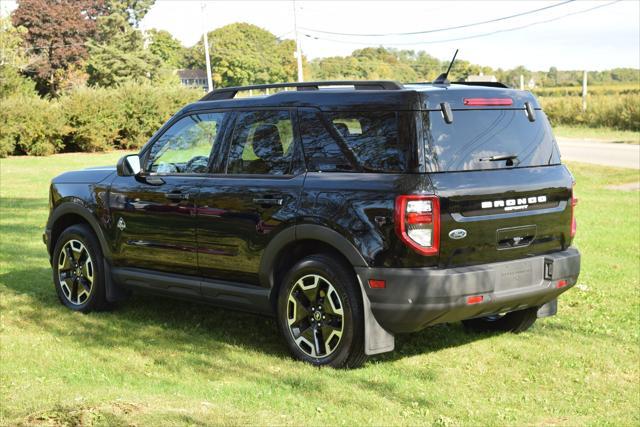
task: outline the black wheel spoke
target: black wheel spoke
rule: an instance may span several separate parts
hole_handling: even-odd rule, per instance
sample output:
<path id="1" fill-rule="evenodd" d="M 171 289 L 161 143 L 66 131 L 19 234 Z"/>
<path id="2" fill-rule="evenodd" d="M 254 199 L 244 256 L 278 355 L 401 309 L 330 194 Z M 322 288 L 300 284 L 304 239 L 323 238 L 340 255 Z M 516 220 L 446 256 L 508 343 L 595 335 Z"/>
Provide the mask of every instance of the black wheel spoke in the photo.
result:
<path id="1" fill-rule="evenodd" d="M 291 325 L 291 329 L 295 338 L 297 338 L 304 334 L 311 327 L 311 323 L 308 318 L 309 317 L 305 316 Z"/>
<path id="2" fill-rule="evenodd" d="M 85 278 L 78 278 L 78 281 L 82 286 L 87 293 L 90 293 L 91 289 L 91 283 Z"/>
<path id="3" fill-rule="evenodd" d="M 84 265 L 84 264 L 87 260 L 89 257 L 88 251 L 85 250 L 87 249 L 83 249 L 77 259 L 78 266 L 79 265 Z"/>
<path id="4" fill-rule="evenodd" d="M 75 264 L 76 259 L 75 258 L 73 254 L 73 250 L 72 250 L 70 245 L 68 243 L 65 249 L 65 250 L 67 258 L 72 264 Z"/>
<path id="5" fill-rule="evenodd" d="M 307 312 L 311 311 L 310 310 L 311 303 L 308 297 L 305 292 L 300 289 L 296 289 L 293 294 L 294 299 L 298 302 L 299 306 L 301 306 Z"/>
<path id="6" fill-rule="evenodd" d="M 71 269 L 67 269 L 63 270 L 59 270 L 59 276 L 61 280 L 65 281 L 69 279 L 72 279 L 72 274 L 73 270 Z"/>
<path id="7" fill-rule="evenodd" d="M 318 356 L 322 355 L 326 352 L 325 349 L 325 344 L 323 335 L 322 330 L 321 328 L 315 328 L 314 331 L 314 344 L 317 357 Z"/>
<path id="8" fill-rule="evenodd" d="M 336 330 L 341 330 L 342 328 L 342 316 L 334 314 L 325 314 L 326 318 L 327 319 L 323 320 L 323 325 L 325 325 L 330 328 Z"/>
<path id="9" fill-rule="evenodd" d="M 78 279 L 75 279 L 73 282 L 71 289 L 71 293 L 70 298 L 73 303 L 75 303 L 77 302 L 78 294 Z"/>

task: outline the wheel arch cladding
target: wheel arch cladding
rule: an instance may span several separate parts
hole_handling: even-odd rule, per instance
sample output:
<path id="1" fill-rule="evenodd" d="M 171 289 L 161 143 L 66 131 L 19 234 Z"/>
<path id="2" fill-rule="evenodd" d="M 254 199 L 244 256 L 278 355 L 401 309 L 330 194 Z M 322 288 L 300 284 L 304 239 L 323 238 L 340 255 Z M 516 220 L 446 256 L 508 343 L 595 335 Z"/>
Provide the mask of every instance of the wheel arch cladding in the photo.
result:
<path id="1" fill-rule="evenodd" d="M 94 233 L 100 245 L 104 259 L 111 260 L 111 253 L 104 234 L 97 220 L 91 212 L 84 207 L 72 202 L 67 202 L 56 207 L 50 218 L 48 227 L 51 231 L 51 236 L 48 247 L 50 257 L 52 256 L 55 245 L 59 237 L 64 230 L 70 226 L 77 224 L 87 224 Z"/>
<path id="2" fill-rule="evenodd" d="M 277 234 L 265 249 L 260 265 L 259 275 L 261 286 L 273 289 L 277 283 L 275 275 L 283 266 L 291 266 L 301 258 L 312 253 L 331 252 L 339 256 L 351 267 L 364 267 L 368 264 L 353 244 L 340 234 L 326 227 L 310 224 L 291 226 Z M 294 256 L 301 253 L 301 256 Z"/>

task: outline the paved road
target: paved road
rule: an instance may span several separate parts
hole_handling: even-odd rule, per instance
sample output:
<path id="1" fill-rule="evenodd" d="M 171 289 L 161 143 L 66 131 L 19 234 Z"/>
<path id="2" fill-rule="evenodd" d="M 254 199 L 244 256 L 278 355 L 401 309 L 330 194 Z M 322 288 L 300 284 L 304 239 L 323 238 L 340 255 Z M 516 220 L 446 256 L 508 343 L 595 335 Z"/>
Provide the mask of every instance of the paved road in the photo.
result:
<path id="1" fill-rule="evenodd" d="M 640 145 L 617 143 L 610 143 L 588 140 L 557 138 L 558 143 L 563 160 L 573 161 L 628 168 L 640 169 Z"/>

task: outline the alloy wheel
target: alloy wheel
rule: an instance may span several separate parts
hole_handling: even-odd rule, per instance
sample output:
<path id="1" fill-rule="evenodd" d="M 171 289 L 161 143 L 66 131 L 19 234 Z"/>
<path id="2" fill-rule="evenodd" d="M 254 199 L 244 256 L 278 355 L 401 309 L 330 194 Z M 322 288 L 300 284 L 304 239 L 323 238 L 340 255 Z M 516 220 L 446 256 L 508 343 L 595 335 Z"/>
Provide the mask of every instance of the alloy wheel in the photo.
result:
<path id="1" fill-rule="evenodd" d="M 92 291 L 94 279 L 94 271 L 93 262 L 89 252 L 85 245 L 79 240 L 70 240 L 65 243 L 60 252 L 58 260 L 58 279 L 60 287 L 65 298 L 73 305 L 81 305 L 87 301 Z"/>
<path id="2" fill-rule="evenodd" d="M 299 349 L 309 356 L 318 358 L 328 356 L 334 352 L 340 343 L 344 329 L 344 315 L 343 304 L 337 291 L 328 280 L 318 274 L 310 274 L 302 277 L 295 282 L 289 293 L 287 305 L 287 317 L 288 327 L 292 337 Z"/>

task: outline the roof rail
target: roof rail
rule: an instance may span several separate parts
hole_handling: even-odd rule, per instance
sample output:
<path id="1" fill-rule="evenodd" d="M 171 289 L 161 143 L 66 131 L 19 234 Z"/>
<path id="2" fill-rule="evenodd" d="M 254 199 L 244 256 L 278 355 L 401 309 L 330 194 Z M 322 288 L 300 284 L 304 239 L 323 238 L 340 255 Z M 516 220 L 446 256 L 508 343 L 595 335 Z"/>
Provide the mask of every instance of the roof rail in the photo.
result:
<path id="1" fill-rule="evenodd" d="M 404 88 L 399 82 L 388 80 L 382 80 L 378 81 L 328 81 L 302 82 L 267 84 L 231 87 L 217 89 L 205 95 L 200 101 L 223 100 L 234 98 L 238 92 L 252 90 L 262 90 L 280 88 L 294 88 L 299 91 L 318 90 L 322 86 L 354 86 L 355 90 L 400 90 Z"/>

